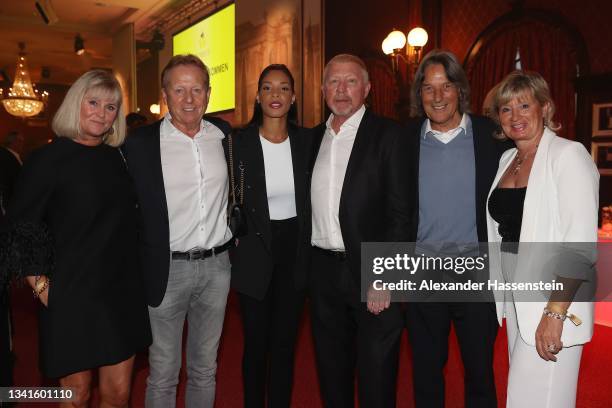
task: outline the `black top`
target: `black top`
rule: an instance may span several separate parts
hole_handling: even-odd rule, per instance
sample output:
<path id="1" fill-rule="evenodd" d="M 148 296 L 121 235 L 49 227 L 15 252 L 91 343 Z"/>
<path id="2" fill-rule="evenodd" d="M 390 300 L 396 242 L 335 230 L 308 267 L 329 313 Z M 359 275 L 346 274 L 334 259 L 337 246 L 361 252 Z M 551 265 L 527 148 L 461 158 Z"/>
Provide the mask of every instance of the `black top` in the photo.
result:
<path id="1" fill-rule="evenodd" d="M 51 278 L 47 308 L 41 307 L 39 338 L 41 369 L 46 377 L 58 377 L 104 365 L 115 364 L 128 358 L 152 343 L 143 283 L 137 257 L 136 200 L 126 167 L 117 149 L 104 144 L 93 147 L 82 145 L 67 138 L 57 138 L 53 142 L 33 153 L 25 164 L 7 215 L 14 228 L 11 244 L 15 251 L 28 256 L 30 261 L 22 259 L 26 275 L 49 274 Z M 46 227 L 54 255 L 54 267 L 48 262 L 39 262 L 41 249 L 35 239 L 28 242 L 20 231 L 26 231 L 31 235 L 35 226 Z"/>
<path id="2" fill-rule="evenodd" d="M 514 243 L 519 242 L 520 238 L 523 210 L 526 191 L 527 187 L 517 188 L 501 188 L 499 187 L 493 190 L 489 199 L 489 208 L 492 218 L 499 224 L 498 231 L 502 238 L 502 243 Z"/>

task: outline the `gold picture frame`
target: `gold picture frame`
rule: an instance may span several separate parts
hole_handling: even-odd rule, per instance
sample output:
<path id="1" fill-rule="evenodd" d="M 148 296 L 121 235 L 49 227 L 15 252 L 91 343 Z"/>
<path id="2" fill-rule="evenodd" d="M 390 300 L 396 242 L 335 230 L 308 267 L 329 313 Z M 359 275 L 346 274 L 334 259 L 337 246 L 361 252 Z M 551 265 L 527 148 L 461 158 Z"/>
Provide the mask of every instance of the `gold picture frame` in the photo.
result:
<path id="1" fill-rule="evenodd" d="M 607 136 L 612 136 L 612 102 L 610 103 L 603 103 L 593 104 L 593 111 L 592 134 L 593 138 Z"/>
<path id="2" fill-rule="evenodd" d="M 591 151 L 593 159 L 594 160 L 601 175 L 612 175 L 612 142 L 592 142 L 591 147 Z"/>

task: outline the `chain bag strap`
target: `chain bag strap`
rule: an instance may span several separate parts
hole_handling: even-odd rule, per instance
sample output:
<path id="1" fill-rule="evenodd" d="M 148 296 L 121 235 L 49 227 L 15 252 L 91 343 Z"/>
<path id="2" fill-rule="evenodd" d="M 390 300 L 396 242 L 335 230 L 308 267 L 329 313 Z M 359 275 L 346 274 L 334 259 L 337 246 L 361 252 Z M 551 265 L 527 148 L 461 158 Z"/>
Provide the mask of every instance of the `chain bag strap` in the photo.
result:
<path id="1" fill-rule="evenodd" d="M 239 189 L 239 201 L 236 200 L 236 187 L 234 169 L 233 133 L 228 134 L 228 149 L 229 157 L 231 201 L 228 213 L 228 224 L 235 238 L 247 234 L 247 223 L 243 207 L 244 201 L 244 166 L 241 161 L 239 165 L 240 174 Z"/>

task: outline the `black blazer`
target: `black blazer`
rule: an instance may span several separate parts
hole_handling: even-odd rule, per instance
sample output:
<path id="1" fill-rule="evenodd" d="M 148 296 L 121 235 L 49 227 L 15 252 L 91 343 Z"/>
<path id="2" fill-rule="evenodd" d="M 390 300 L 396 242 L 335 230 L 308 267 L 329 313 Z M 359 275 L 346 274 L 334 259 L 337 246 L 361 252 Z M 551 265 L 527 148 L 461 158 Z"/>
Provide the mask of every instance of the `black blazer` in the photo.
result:
<path id="1" fill-rule="evenodd" d="M 169 226 L 168 211 L 162 171 L 160 148 L 160 120 L 150 125 L 134 129 L 131 134 L 127 137 L 122 149 L 127 162 L 129 172 L 133 180 L 140 209 L 139 230 L 139 253 L 144 275 L 148 305 L 155 307 L 162 302 L 166 290 L 170 263 Z M 226 121 L 208 116 L 206 120 L 218 127 L 226 136 L 231 132 L 231 127 Z M 223 141 L 224 150 L 227 158 L 227 141 L 227 137 Z"/>
<path id="2" fill-rule="evenodd" d="M 234 142 L 234 155 L 235 179 L 239 184 L 240 172 L 238 166 L 242 165 L 244 169 L 244 208 L 248 225 L 248 234 L 238 238 L 238 245 L 231 250 L 232 270 L 232 287 L 239 292 L 261 300 L 265 296 L 272 276 L 274 260 L 272 256 L 270 219 L 267 195 L 263 152 L 257 126 L 249 126 L 235 135 Z M 309 242 L 306 229 L 309 224 L 309 217 L 306 213 L 307 183 L 309 179 L 308 156 L 311 150 L 311 132 L 305 129 L 289 126 L 289 136 L 293 166 L 293 171 L 297 217 L 299 233 L 295 238 L 298 242 L 294 277 L 296 289 L 304 289 L 306 282 L 308 249 L 304 244 Z"/>
<path id="3" fill-rule="evenodd" d="M 407 140 L 401 127 L 393 121 L 377 116 L 367 109 L 360 123 L 349 159 L 341 193 L 339 208 L 339 218 L 342 235 L 349 264 L 355 283 L 360 287 L 361 242 L 408 242 L 412 230 L 411 221 L 413 199 L 410 172 L 413 167 L 409 163 L 410 155 Z M 327 126 L 323 122 L 315 130 L 311 168 L 313 168 Z"/>
<path id="4" fill-rule="evenodd" d="M 477 234 L 480 242 L 487 242 L 486 203 L 488 194 L 497 172 L 500 157 L 503 152 L 512 146 L 511 142 L 499 140 L 493 137 L 497 127 L 494 122 L 485 117 L 469 114 L 472 123 L 475 163 L 475 183 Z M 421 128 L 426 118 L 419 118 L 408 122 L 407 128 L 414 157 L 411 161 L 414 166 L 412 173 L 415 178 L 412 183 L 416 186 L 413 205 L 413 227 L 411 241 L 416 241 L 419 221 L 419 202 L 418 187 Z"/>
<path id="5" fill-rule="evenodd" d="M 4 218 L 4 214 L 7 209 L 9 200 L 12 195 L 19 173 L 21 169 L 21 165 L 12 152 L 5 148 L 0 147 L 0 221 Z"/>

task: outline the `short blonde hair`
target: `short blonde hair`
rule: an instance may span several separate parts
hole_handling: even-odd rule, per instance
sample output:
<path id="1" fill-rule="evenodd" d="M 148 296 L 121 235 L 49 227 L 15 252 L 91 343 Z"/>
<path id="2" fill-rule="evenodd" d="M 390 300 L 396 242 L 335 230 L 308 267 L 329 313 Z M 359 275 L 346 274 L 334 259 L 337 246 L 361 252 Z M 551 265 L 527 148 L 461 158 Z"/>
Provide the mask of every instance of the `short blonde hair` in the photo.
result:
<path id="1" fill-rule="evenodd" d="M 110 130 L 104 138 L 104 143 L 114 147 L 120 146 L 125 139 L 126 133 L 126 127 L 122 102 L 122 93 L 121 86 L 112 73 L 104 70 L 96 69 L 87 72 L 77 79 L 75 83 L 71 86 L 58 110 L 55 115 L 52 122 L 52 129 L 57 136 L 65 137 L 74 139 L 80 134 L 80 116 L 81 104 L 84 97 L 90 91 L 97 96 L 106 96 L 110 95 L 116 102 L 117 106 L 117 115 Z"/>
<path id="2" fill-rule="evenodd" d="M 548 108 L 544 114 L 544 125 L 554 131 L 560 130 L 561 125 L 553 121 L 555 110 L 555 106 L 551 96 L 548 84 L 539 73 L 531 71 L 523 71 L 517 70 L 510 73 L 487 94 L 485 101 L 484 112 L 499 125 L 500 124 L 499 113 L 499 109 L 510 101 L 515 98 L 519 99 L 526 94 L 533 96 L 536 101 L 543 107 L 548 103 Z"/>

